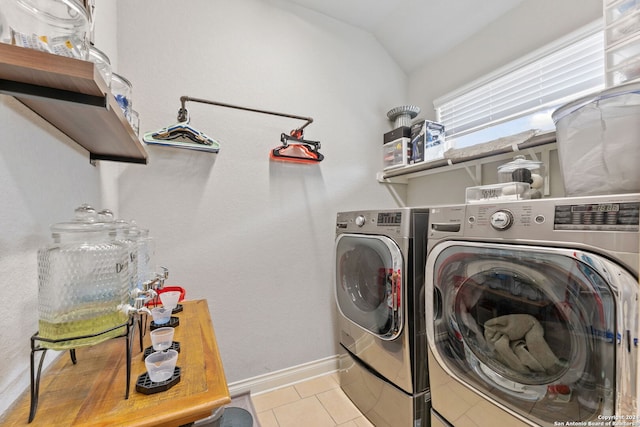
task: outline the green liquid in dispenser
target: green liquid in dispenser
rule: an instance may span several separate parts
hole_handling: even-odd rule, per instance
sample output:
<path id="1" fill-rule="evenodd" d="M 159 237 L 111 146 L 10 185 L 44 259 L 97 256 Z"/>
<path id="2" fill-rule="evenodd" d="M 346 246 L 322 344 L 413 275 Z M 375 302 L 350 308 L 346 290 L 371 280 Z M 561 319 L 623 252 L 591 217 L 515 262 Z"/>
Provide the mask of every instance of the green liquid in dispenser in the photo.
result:
<path id="1" fill-rule="evenodd" d="M 54 340 L 60 340 L 66 338 L 73 338 L 81 336 L 97 334 L 104 331 L 126 322 L 127 318 L 122 312 L 112 312 L 103 315 L 95 316 L 85 320 L 77 320 L 65 322 L 54 323 L 42 320 L 39 321 L 39 337 Z M 42 341 L 38 341 L 39 345 L 44 348 L 58 350 L 72 349 L 97 344 L 107 340 L 124 334 L 126 328 L 123 326 L 107 333 L 101 334 L 94 337 L 79 339 L 75 339 L 53 343 Z"/>

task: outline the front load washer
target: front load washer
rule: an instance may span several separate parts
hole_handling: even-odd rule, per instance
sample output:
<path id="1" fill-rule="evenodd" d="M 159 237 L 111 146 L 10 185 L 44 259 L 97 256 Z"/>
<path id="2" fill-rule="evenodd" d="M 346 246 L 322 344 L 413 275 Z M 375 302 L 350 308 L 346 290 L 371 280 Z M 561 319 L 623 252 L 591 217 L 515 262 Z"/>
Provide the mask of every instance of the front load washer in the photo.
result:
<path id="1" fill-rule="evenodd" d="M 474 204 L 434 208 L 430 211 L 426 271 L 426 308 L 432 404 L 432 425 L 461 427 L 506 426 L 631 425 L 638 421 L 638 287 L 640 194 L 616 195 Z"/>
<path id="2" fill-rule="evenodd" d="M 338 330 L 341 349 L 339 378 L 341 387 L 363 414 L 377 427 L 425 427 L 429 425 L 429 411 L 430 399 L 426 361 L 426 335 L 424 301 L 424 269 L 426 257 L 426 234 L 429 209 L 401 208 L 391 210 L 348 212 L 338 213 L 335 246 L 335 293 L 338 310 Z"/>

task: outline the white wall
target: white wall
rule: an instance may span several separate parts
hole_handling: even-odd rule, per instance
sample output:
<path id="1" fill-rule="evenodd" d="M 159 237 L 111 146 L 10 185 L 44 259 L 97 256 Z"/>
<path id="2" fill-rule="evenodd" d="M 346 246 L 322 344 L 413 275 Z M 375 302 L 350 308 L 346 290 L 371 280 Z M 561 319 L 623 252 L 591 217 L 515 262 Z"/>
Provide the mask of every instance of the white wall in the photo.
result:
<path id="1" fill-rule="evenodd" d="M 0 413 L 4 411 L 20 393 L 29 386 L 29 373 L 30 337 L 38 330 L 37 303 L 37 250 L 51 242 L 49 226 L 54 223 L 71 219 L 75 208 L 79 205 L 86 202 L 98 207 L 104 206 L 103 191 L 104 164 L 91 166 L 87 152 L 13 98 L 0 94 L 0 185 L 3 201 L 0 205 L 0 276 L 4 284 L 0 287 L 0 299 L 3 303 L 3 325 L 1 335 L 0 358 L 4 361 L 0 365 Z M 101 7 L 104 21 L 97 28 L 96 41 L 115 48 L 115 20 L 109 17 L 115 10 L 106 1 L 105 8 Z M 45 360 L 47 365 L 60 353 L 49 351 Z"/>
<path id="2" fill-rule="evenodd" d="M 84 202 L 100 205 L 100 167 L 90 166 L 88 155 L 62 134 L 14 99 L 5 95 L 0 95 L 0 186 L 3 200 L 0 206 L 0 277 L 2 281 L 0 292 L 4 321 L 1 329 L 0 364 L 0 413 L 29 385 L 30 337 L 38 330 L 37 317 L 37 250 L 50 242 L 49 224 L 72 219 L 74 208 Z"/>
<path id="3" fill-rule="evenodd" d="M 409 103 L 420 106 L 424 118 L 435 120 L 433 100 L 455 89 L 473 81 L 602 17 L 602 0 L 526 0 L 486 27 L 439 58 L 426 64 L 409 76 Z M 407 205 L 425 205 L 455 203 L 463 203 L 465 199 L 465 188 L 476 185 L 464 168 L 410 180 L 407 187 L 406 200 Z M 551 177 L 551 196 L 560 197 L 564 195 L 556 152 L 553 151 L 548 166 Z M 496 167 L 506 161 L 483 165 L 483 184 L 496 183 Z"/>
<path id="4" fill-rule="evenodd" d="M 300 121 L 188 102 L 192 125 L 222 143 L 219 155 L 149 146 L 149 166 L 132 165 L 121 168 L 117 180 L 121 217 L 134 218 L 157 238 L 157 261 L 170 269 L 170 284 L 186 287 L 188 298 L 207 298 L 228 380 L 232 382 L 330 356 L 335 354 L 333 283 L 333 247 L 336 211 L 396 206 L 388 191 L 374 179 L 381 166 L 382 134 L 391 128 L 385 112 L 406 100 L 406 77 L 371 35 L 320 15 L 289 6 L 281 1 L 233 0 L 202 0 L 185 3 L 166 0 L 118 1 L 119 71 L 134 83 L 134 106 L 140 113 L 143 130 L 150 131 L 175 123 L 181 95 L 313 117 L 315 122 L 306 129 L 305 138 L 321 141 L 325 161 L 310 166 L 269 161 L 269 151 L 280 144 L 280 134 L 304 124 Z"/>

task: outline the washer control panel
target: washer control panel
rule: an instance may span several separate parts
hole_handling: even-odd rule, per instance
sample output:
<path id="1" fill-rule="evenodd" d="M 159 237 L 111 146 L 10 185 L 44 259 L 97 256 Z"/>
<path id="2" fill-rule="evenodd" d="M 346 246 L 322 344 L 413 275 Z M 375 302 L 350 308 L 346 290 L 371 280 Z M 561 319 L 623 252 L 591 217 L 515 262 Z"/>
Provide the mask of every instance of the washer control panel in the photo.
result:
<path id="1" fill-rule="evenodd" d="M 640 202 L 621 202 L 617 203 L 607 202 L 605 203 L 563 204 L 556 205 L 554 215 L 554 228 L 560 230 L 598 230 L 621 231 L 637 231 L 640 217 Z"/>
<path id="2" fill-rule="evenodd" d="M 444 240 L 487 242 L 495 242 L 505 244 L 531 244 L 555 247 L 584 248 L 618 259 L 632 271 L 638 271 L 638 254 L 640 250 L 640 194 L 629 194 L 558 198 L 485 203 L 471 203 L 430 208 L 428 244 L 430 248 Z"/>
<path id="3" fill-rule="evenodd" d="M 478 237 L 500 236 L 537 239 L 549 237 L 551 233 L 558 231 L 609 231 L 635 232 L 639 231 L 640 217 L 640 196 L 632 194 L 613 196 L 596 196 L 577 198 L 540 199 L 506 203 L 467 204 L 465 219 L 467 236 Z"/>
<path id="4" fill-rule="evenodd" d="M 499 204 L 478 204 L 476 205 L 467 205 L 466 219 L 468 229 L 478 231 L 483 230 L 487 233 L 502 232 L 509 230 L 527 228 L 534 224 L 546 226 L 548 214 L 538 206 L 533 206 L 530 204 L 509 204 L 507 207 Z"/>

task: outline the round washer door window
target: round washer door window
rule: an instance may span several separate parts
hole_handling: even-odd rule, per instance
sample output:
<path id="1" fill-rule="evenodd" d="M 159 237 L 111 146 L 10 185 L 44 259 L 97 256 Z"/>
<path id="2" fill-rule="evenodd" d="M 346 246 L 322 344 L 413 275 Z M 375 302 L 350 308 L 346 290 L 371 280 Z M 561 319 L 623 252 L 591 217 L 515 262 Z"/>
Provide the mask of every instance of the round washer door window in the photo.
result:
<path id="1" fill-rule="evenodd" d="M 403 281 L 402 258 L 400 250 L 393 240 L 385 236 L 377 236 L 350 234 L 339 235 L 336 244 L 336 298 L 338 306 L 343 315 L 359 326 L 384 339 L 393 339 L 399 334 L 402 327 L 402 285 Z"/>
<path id="2" fill-rule="evenodd" d="M 562 377 L 569 367 L 569 360 L 574 360 L 586 351 L 588 344 L 584 335 L 571 333 L 577 326 L 562 307 L 549 302 L 553 300 L 553 290 L 545 288 L 550 284 L 557 281 L 559 277 L 551 277 L 559 273 L 550 268 L 543 274 L 517 261 L 489 260 L 467 261 L 465 278 L 461 280 L 456 293 L 452 315 L 469 350 L 485 370 L 517 383 L 533 385 L 550 384 Z"/>
<path id="3" fill-rule="evenodd" d="M 588 252 L 556 248 L 465 242 L 447 242 L 435 247 L 427 261 L 427 291 L 433 293 L 433 299 L 426 302 L 431 324 L 429 331 L 429 344 L 439 364 L 465 383 L 472 385 L 483 395 L 501 402 L 529 419 L 546 424 L 562 418 L 579 421 L 595 419 L 614 410 L 625 412 L 626 400 L 635 400 L 636 370 L 629 356 L 635 352 L 638 310 L 627 303 L 638 299 L 637 279 L 621 267 L 603 258 Z"/>

